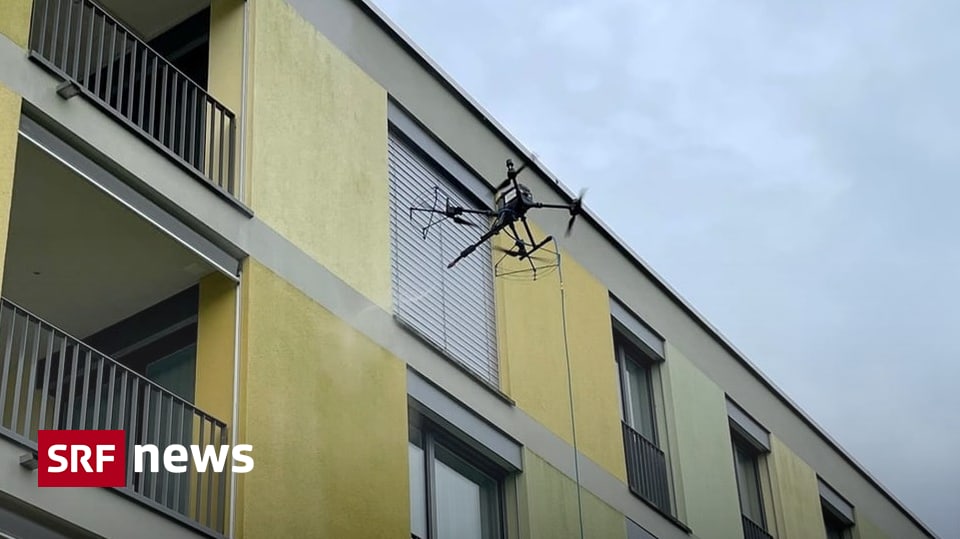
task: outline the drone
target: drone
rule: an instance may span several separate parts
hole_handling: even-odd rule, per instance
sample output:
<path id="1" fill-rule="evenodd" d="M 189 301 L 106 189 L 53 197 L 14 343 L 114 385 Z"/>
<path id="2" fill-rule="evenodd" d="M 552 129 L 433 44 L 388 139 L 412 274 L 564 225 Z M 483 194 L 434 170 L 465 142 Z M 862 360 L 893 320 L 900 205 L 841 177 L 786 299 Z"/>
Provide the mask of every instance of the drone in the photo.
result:
<path id="1" fill-rule="evenodd" d="M 458 205 L 451 205 L 448 197 L 443 208 L 426 208 L 410 207 L 411 220 L 416 212 L 431 214 L 438 214 L 458 225 L 480 227 L 475 223 L 467 220 L 462 216 L 472 214 L 487 217 L 489 221 L 488 228 L 474 243 L 465 247 L 459 255 L 447 265 L 447 269 L 452 268 L 491 238 L 503 232 L 513 240 L 514 246 L 510 249 L 496 248 L 506 255 L 521 260 L 528 260 L 536 273 L 532 255 L 553 240 L 552 236 L 548 236 L 537 242 L 527 220 L 527 212 L 532 209 L 566 209 L 570 215 L 566 230 L 566 236 L 570 235 L 576 219 L 583 211 L 582 199 L 586 191 L 581 191 L 578 197 L 568 204 L 549 204 L 536 201 L 530 189 L 517 181 L 517 176 L 526 168 L 527 163 L 516 169 L 512 160 L 506 159 L 507 177 L 495 189 L 495 210 L 465 208 Z M 423 230 L 425 238 L 427 230 L 436 223 L 431 221 Z M 518 229 L 518 223 L 522 227 L 523 235 Z"/>

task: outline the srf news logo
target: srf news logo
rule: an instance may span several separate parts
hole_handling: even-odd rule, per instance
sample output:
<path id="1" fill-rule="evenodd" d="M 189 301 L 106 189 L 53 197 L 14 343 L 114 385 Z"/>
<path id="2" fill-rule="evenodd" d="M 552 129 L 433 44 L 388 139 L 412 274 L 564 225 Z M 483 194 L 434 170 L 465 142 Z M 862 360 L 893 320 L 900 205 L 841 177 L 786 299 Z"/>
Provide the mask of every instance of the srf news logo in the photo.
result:
<path id="1" fill-rule="evenodd" d="M 39 430 L 38 435 L 38 487 L 126 487 L 127 454 L 126 433 L 122 430 Z M 144 472 L 144 461 L 149 458 L 150 472 L 157 473 L 161 465 L 167 473 L 186 473 L 189 468 L 186 463 L 192 461 L 194 469 L 201 473 L 210 468 L 216 473 L 224 472 L 228 453 L 233 457 L 234 464 L 230 470 L 236 473 L 247 473 L 254 468 L 253 459 L 245 453 L 252 451 L 252 446 L 246 444 L 234 446 L 207 446 L 171 444 L 162 449 L 150 444 L 134 446 L 134 472 Z"/>

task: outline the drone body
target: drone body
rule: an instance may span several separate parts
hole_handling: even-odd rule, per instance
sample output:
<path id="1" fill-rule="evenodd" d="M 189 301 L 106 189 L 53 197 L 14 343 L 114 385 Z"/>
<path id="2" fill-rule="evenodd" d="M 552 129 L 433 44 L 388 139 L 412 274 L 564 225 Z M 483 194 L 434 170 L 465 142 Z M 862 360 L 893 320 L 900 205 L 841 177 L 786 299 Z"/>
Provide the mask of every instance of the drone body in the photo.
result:
<path id="1" fill-rule="evenodd" d="M 473 226 L 477 225 L 462 218 L 463 214 L 475 214 L 489 217 L 489 227 L 476 242 L 465 247 L 458 257 L 448 264 L 449 269 L 476 250 L 482 244 L 501 232 L 505 232 L 514 242 L 513 249 L 501 249 L 503 253 L 521 260 L 530 260 L 532 268 L 536 271 L 530 256 L 553 239 L 550 235 L 537 242 L 525 216 L 532 209 L 547 208 L 568 210 L 570 214 L 567 230 L 568 236 L 576 218 L 582 211 L 582 194 L 570 204 L 548 204 L 537 202 L 529 188 L 518 182 L 516 178 L 526 165 L 516 169 L 509 158 L 506 162 L 507 170 L 507 178 L 495 189 L 498 193 L 495 210 L 479 210 L 450 205 L 447 199 L 444 209 L 432 208 L 410 208 L 411 218 L 414 212 L 422 212 L 442 215 L 458 225 Z M 518 229 L 518 224 L 523 229 L 522 234 Z M 424 234 L 432 224 L 424 228 Z"/>

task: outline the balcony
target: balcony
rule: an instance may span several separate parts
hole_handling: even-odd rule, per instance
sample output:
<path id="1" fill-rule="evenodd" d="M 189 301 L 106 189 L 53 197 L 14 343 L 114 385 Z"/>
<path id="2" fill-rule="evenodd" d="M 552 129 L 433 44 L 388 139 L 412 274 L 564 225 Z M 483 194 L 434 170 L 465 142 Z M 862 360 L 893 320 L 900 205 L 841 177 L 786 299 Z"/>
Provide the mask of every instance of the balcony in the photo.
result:
<path id="1" fill-rule="evenodd" d="M 237 119 L 235 114 L 206 91 L 208 63 L 209 9 L 203 9 L 179 23 L 169 21 L 181 17 L 183 13 L 162 12 L 151 17 L 144 13 L 165 7 L 150 8 L 128 0 L 110 0 L 112 10 L 126 13 L 144 26 L 139 32 L 117 20 L 102 6 L 88 0 L 35 0 L 30 41 L 30 57 L 64 81 L 57 90 L 66 99 L 79 93 L 217 192 L 234 200 L 241 199 L 237 178 Z M 195 1 L 169 4 L 196 10 Z M 158 48 L 169 51 L 168 56 L 158 52 Z"/>
<path id="2" fill-rule="evenodd" d="M 745 515 L 742 515 L 742 524 L 744 532 L 744 539 L 773 539 L 771 534 L 768 533 L 761 525 L 756 523 Z"/>
<path id="3" fill-rule="evenodd" d="M 121 429 L 127 431 L 127 485 L 117 490 L 141 502 L 218 534 L 222 534 L 227 497 L 227 474 L 209 471 L 178 474 L 134 472 L 133 445 L 154 444 L 161 448 L 172 443 L 228 445 L 227 425 L 168 390 L 4 298 L 0 299 L 0 434 L 35 450 L 38 429 Z"/>
<path id="4" fill-rule="evenodd" d="M 628 486 L 633 493 L 667 515 L 673 516 L 669 486 L 666 459 L 664 453 L 653 443 L 625 423 L 622 423 L 628 482 Z"/>
<path id="5" fill-rule="evenodd" d="M 201 330 L 205 320 L 234 322 L 231 312 L 222 318 L 203 307 L 203 283 L 220 283 L 226 278 L 207 260 L 23 136 L 18 143 L 0 302 L 0 433 L 4 447 L 36 449 L 38 429 L 121 429 L 127 431 L 127 485 L 90 494 L 59 493 L 37 497 L 35 479 L 0 484 L 1 493 L 32 502 L 45 512 L 70 521 L 79 495 L 97 499 L 95 508 L 110 512 L 125 507 L 131 511 L 105 532 L 87 522 L 88 530 L 99 535 L 128 536 L 170 529 L 220 537 L 225 533 L 229 500 L 229 471 L 135 473 L 131 456 L 133 444 L 225 445 L 231 443 L 232 433 L 224 420 L 231 412 L 222 403 L 222 390 L 232 382 L 216 378 L 231 366 L 233 347 L 233 334 L 213 340 Z M 154 527 L 138 531 L 121 527 L 147 519 Z"/>

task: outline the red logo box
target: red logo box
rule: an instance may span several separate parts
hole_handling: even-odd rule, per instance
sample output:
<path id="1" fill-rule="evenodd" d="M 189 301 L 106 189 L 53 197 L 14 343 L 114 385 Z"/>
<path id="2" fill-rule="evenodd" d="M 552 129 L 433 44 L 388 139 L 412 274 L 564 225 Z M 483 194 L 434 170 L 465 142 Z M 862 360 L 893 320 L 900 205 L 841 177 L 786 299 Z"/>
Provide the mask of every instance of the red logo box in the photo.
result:
<path id="1" fill-rule="evenodd" d="M 126 436 L 124 430 L 39 430 L 38 435 L 38 487 L 123 487 L 126 483 Z"/>

